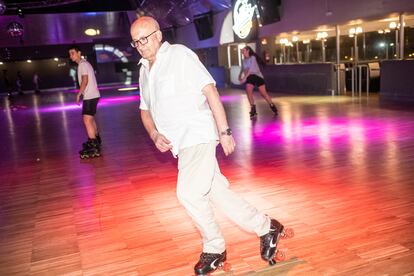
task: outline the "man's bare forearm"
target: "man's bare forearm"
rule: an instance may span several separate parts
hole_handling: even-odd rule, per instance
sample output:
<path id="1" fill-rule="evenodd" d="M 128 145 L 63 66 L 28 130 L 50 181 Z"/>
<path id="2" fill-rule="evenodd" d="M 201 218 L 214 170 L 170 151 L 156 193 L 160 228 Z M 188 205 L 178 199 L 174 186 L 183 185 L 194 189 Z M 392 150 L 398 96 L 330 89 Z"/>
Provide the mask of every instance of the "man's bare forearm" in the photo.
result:
<path id="1" fill-rule="evenodd" d="M 143 110 L 141 110 L 141 119 L 143 123 L 144 127 L 152 140 L 154 140 L 155 137 L 157 133 L 158 133 L 154 122 L 149 111 Z"/>
<path id="2" fill-rule="evenodd" d="M 221 101 L 220 98 L 219 94 L 215 86 L 211 84 L 209 84 L 203 88 L 203 92 L 204 94 L 207 98 L 208 103 L 215 119 L 218 131 L 220 132 L 224 131 L 229 127 L 228 124 L 225 111 Z"/>

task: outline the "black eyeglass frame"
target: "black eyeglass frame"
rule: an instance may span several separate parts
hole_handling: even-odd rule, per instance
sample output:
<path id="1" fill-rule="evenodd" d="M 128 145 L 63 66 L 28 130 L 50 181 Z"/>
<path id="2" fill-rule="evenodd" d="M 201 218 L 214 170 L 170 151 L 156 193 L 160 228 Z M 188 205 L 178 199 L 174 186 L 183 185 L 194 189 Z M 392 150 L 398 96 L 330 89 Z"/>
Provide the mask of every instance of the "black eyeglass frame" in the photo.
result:
<path id="1" fill-rule="evenodd" d="M 135 41 L 134 40 L 130 42 L 130 45 L 134 48 L 138 47 L 138 43 L 140 43 L 142 46 L 148 43 L 148 37 L 149 37 L 158 31 L 159 30 L 156 30 L 154 31 L 148 35 L 139 39 Z"/>

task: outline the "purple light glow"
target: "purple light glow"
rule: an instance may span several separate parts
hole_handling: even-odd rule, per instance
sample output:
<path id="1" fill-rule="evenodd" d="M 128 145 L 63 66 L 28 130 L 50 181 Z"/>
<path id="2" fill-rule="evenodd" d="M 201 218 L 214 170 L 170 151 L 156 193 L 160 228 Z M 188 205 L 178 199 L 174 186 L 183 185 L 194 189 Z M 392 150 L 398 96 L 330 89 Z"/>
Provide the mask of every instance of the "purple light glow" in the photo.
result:
<path id="1" fill-rule="evenodd" d="M 140 97 L 137 95 L 133 95 L 129 96 L 117 96 L 105 98 L 101 98 L 99 102 L 98 106 L 106 106 L 110 105 L 119 104 L 136 101 L 137 102 L 139 101 Z M 49 112 L 53 112 L 70 110 L 81 109 L 82 106 L 80 105 L 75 104 L 71 103 L 72 104 L 58 105 L 54 105 L 40 108 L 40 112 L 44 113 Z"/>
<path id="2" fill-rule="evenodd" d="M 111 90 L 115 90 L 119 88 L 123 88 L 138 87 L 138 84 L 132 84 L 127 86 L 123 85 L 119 85 L 103 86 L 98 86 L 98 88 L 100 91 Z M 76 93 L 80 90 L 78 89 L 67 89 L 69 90 L 65 90 L 65 92 Z"/>
<path id="3" fill-rule="evenodd" d="M 314 141 L 334 139 L 357 140 L 363 140 L 368 139 L 370 140 L 381 139 L 394 132 L 394 129 L 392 123 L 375 119 L 365 119 L 347 120 L 342 118 L 324 119 L 312 118 L 314 119 L 293 122 L 285 121 L 274 123 L 270 123 L 254 128 L 252 133 L 255 138 L 261 142 L 266 143 L 280 141 L 289 141 L 293 142 L 304 141 L 310 142 Z"/>
<path id="4" fill-rule="evenodd" d="M 62 106 L 63 105 L 58 106 L 54 106 L 44 107 L 40 108 L 40 112 L 44 113 L 49 112 L 64 111 L 68 110 L 81 109 L 81 106 L 76 104 L 69 104 Z"/>
<path id="5" fill-rule="evenodd" d="M 104 98 L 100 99 L 100 100 L 99 104 L 108 105 L 106 104 L 113 103 L 119 103 L 126 102 L 137 101 L 141 98 L 139 97 L 141 96 L 135 95 L 131 96 L 120 96 L 116 97 Z"/>

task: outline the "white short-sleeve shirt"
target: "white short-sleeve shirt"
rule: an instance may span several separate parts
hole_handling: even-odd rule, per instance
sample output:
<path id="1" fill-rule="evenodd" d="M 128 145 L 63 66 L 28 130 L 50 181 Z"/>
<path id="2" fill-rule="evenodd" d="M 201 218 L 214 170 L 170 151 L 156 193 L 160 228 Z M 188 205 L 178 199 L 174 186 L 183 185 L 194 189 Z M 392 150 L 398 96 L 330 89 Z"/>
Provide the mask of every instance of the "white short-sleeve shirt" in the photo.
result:
<path id="1" fill-rule="evenodd" d="M 81 85 L 82 75 L 87 75 L 88 77 L 88 82 L 83 94 L 83 99 L 85 100 L 92 99 L 100 97 L 100 94 L 97 85 L 97 83 L 93 67 L 92 68 L 91 64 L 84 59 L 81 59 L 81 60 L 78 65 L 78 79 L 79 85 Z"/>
<path id="2" fill-rule="evenodd" d="M 161 46 L 157 54 L 155 62 L 150 71 L 148 61 L 144 59 L 140 60 L 141 65 L 139 82 L 141 94 L 141 98 L 140 109 L 149 111 L 156 126 L 158 131 L 171 141 L 173 155 L 177 156 L 180 150 L 192 146 L 203 143 L 207 143 L 218 139 L 217 127 L 212 113 L 208 104 L 207 99 L 201 91 L 206 85 L 211 84 L 215 85 L 215 81 L 207 70 L 200 61 L 195 53 L 185 46 L 177 44 L 171 45 L 165 41 Z"/>
<path id="3" fill-rule="evenodd" d="M 256 75 L 262 78 L 263 78 L 263 75 L 261 71 L 255 56 L 251 56 L 248 58 L 243 59 L 243 70 L 244 70 L 248 69 L 250 74 L 252 75 Z"/>

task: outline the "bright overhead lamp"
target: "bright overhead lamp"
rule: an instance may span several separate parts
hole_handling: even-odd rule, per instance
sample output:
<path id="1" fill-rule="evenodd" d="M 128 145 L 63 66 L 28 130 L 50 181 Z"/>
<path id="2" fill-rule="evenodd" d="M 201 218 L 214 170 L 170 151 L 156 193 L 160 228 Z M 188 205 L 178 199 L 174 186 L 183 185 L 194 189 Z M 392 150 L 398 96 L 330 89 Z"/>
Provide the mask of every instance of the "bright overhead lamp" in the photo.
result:
<path id="1" fill-rule="evenodd" d="M 100 30 L 98 29 L 88 28 L 90 29 L 86 29 L 85 32 L 85 34 L 89 36 L 95 36 L 100 34 Z"/>
<path id="2" fill-rule="evenodd" d="M 326 32 L 318 32 L 317 35 L 317 39 L 324 39 L 328 37 L 328 33 Z"/>
<path id="3" fill-rule="evenodd" d="M 280 44 L 285 45 L 287 45 L 289 42 L 290 41 L 286 38 L 282 38 L 279 40 Z"/>
<path id="4" fill-rule="evenodd" d="M 397 23 L 393 21 L 394 22 L 390 22 L 389 27 L 391 29 L 395 29 L 397 27 Z"/>

